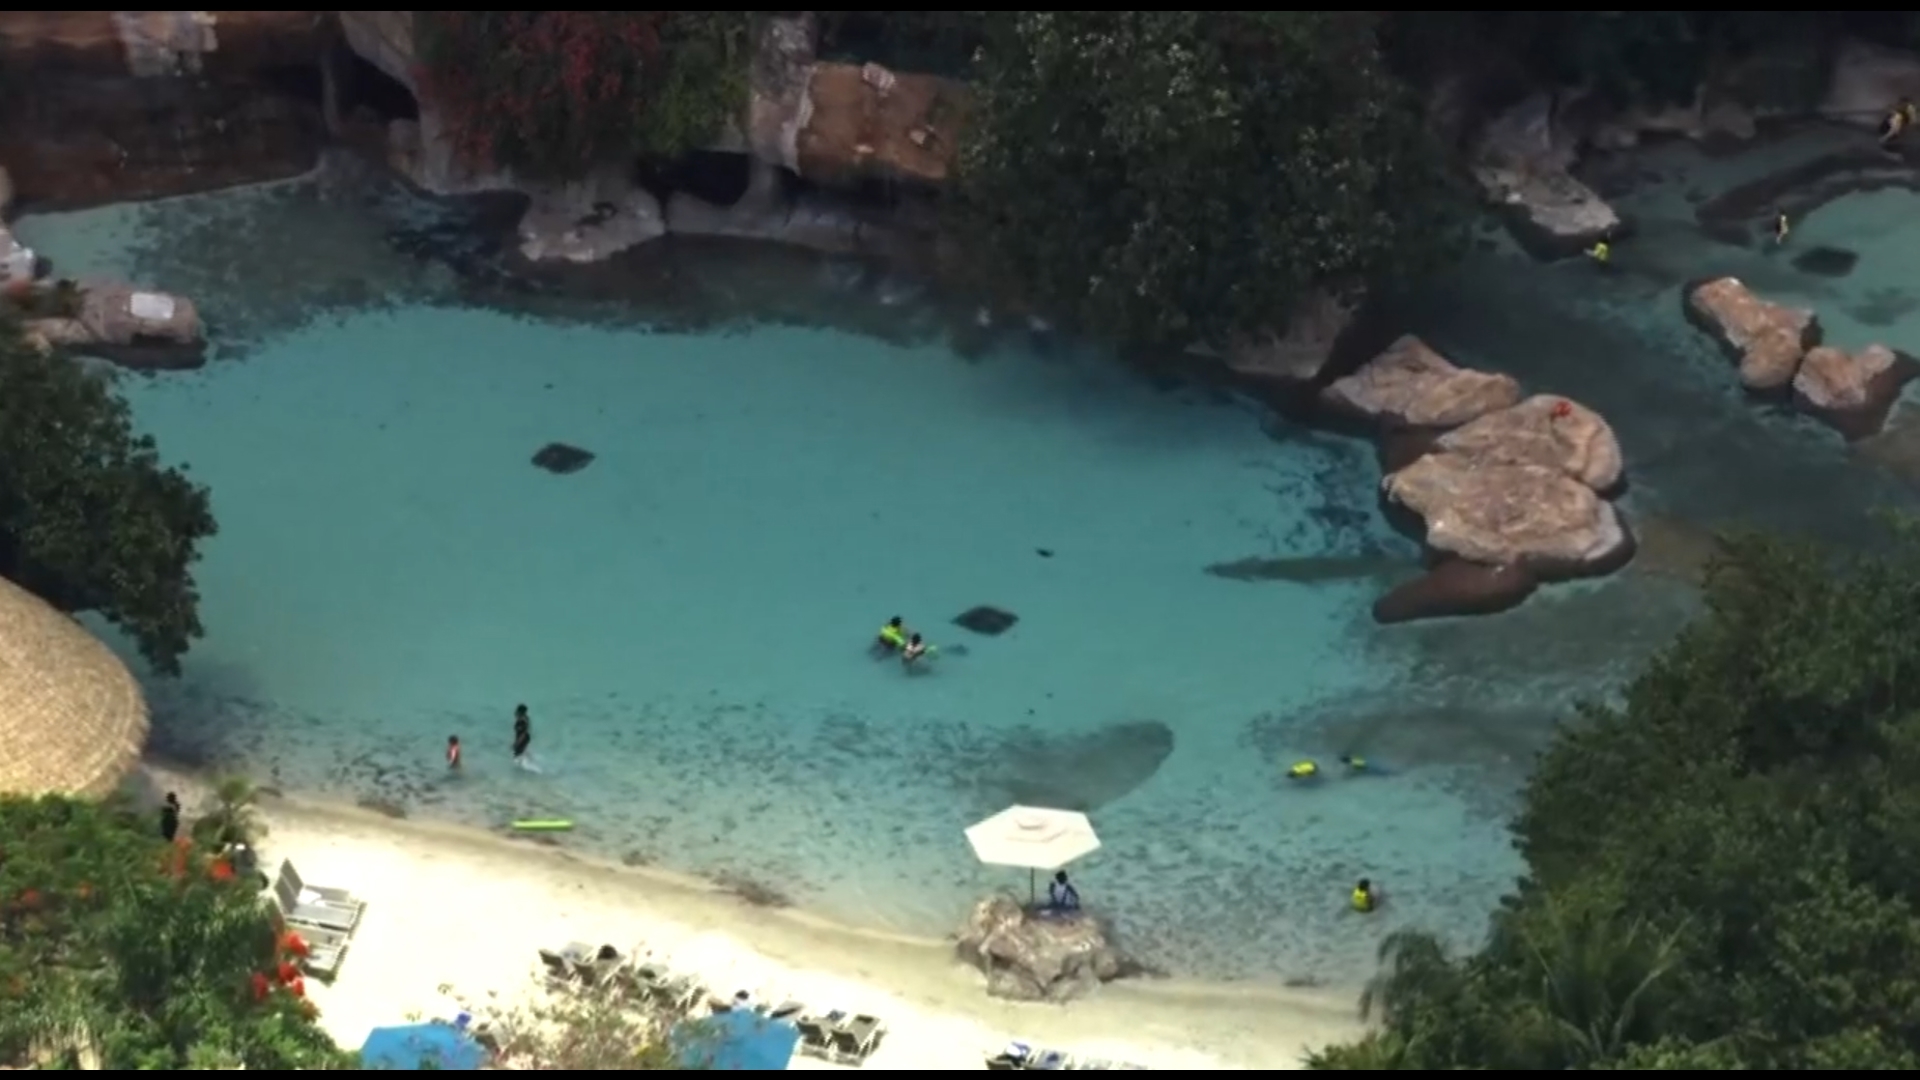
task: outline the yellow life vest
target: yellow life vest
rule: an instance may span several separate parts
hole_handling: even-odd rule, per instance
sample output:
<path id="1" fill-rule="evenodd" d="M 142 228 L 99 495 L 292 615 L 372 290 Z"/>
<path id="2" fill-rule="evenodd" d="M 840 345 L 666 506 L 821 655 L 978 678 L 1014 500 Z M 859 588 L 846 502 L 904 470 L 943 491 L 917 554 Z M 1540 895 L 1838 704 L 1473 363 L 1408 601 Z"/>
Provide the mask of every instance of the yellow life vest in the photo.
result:
<path id="1" fill-rule="evenodd" d="M 1308 778 L 1318 774 L 1318 766 L 1314 762 L 1308 761 L 1294 763 L 1288 770 L 1288 776 L 1292 778 Z"/>
<path id="2" fill-rule="evenodd" d="M 1354 910 L 1363 913 L 1371 913 L 1375 906 L 1375 899 L 1370 890 L 1356 887 L 1351 894 L 1351 903 Z"/>
<path id="3" fill-rule="evenodd" d="M 879 639 L 888 645 L 898 647 L 903 645 L 906 637 L 901 629 L 890 624 L 882 627 L 879 633 Z"/>

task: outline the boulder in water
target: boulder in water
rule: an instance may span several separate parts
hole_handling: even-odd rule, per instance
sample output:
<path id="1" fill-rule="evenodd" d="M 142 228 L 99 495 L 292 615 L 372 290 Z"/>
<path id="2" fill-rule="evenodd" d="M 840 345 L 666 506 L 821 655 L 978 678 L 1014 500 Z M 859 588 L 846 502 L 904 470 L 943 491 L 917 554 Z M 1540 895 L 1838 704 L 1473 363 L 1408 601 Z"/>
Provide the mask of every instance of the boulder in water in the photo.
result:
<path id="1" fill-rule="evenodd" d="M 1752 392 L 1782 391 L 1790 385 L 1808 349 L 1819 344 L 1821 330 L 1811 310 L 1790 308 L 1760 299 L 1738 279 L 1725 277 L 1702 282 L 1685 290 L 1685 312 L 1692 323 L 1715 337 L 1723 349 L 1738 362 L 1742 384 Z"/>
<path id="2" fill-rule="evenodd" d="M 958 933 L 957 955 L 986 975 L 988 995 L 1015 1000 L 1065 1002 L 1082 996 L 1103 983 L 1122 977 L 1136 968 L 1113 942 L 1104 920 L 1086 910 L 1069 914 L 1045 914 L 1029 911 L 1009 895 L 992 895 L 975 903 Z"/>
<path id="3" fill-rule="evenodd" d="M 1013 613 L 988 605 L 980 605 L 966 611 L 953 619 L 953 623 L 976 633 L 988 636 L 998 636 L 1016 624 L 1019 618 Z"/>
<path id="4" fill-rule="evenodd" d="M 588 466 L 596 457 L 592 452 L 566 444 L 555 442 L 542 447 L 532 458 L 532 465 L 556 475 L 566 475 L 578 472 Z"/>

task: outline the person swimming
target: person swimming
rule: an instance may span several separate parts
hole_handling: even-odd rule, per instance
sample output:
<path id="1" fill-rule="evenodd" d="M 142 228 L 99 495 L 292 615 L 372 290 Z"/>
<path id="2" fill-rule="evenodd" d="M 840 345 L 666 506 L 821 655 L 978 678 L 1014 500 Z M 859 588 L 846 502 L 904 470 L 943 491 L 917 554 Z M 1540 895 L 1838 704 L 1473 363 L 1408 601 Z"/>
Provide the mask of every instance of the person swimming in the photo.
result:
<path id="1" fill-rule="evenodd" d="M 463 752 L 458 735 L 450 735 L 448 739 L 445 754 L 448 770 L 456 772 L 461 768 Z"/>
<path id="2" fill-rule="evenodd" d="M 1350 905 L 1354 911 L 1363 914 L 1371 914 L 1377 910 L 1380 898 L 1369 879 L 1361 878 L 1350 893 Z"/>
<path id="3" fill-rule="evenodd" d="M 929 653 L 930 647 L 923 641 L 921 633 L 912 633 L 901 649 L 901 657 L 903 665 L 910 670 L 914 670 L 918 662 Z"/>
<path id="4" fill-rule="evenodd" d="M 875 650 L 882 652 L 894 652 L 903 649 L 907 643 L 907 632 L 904 626 L 902 617 L 895 615 L 879 630 L 874 643 Z"/>
<path id="5" fill-rule="evenodd" d="M 1351 754 L 1342 754 L 1339 759 L 1340 763 L 1351 773 L 1363 773 L 1368 771 L 1369 767 L 1367 760 L 1363 757 Z"/>
<path id="6" fill-rule="evenodd" d="M 1295 763 L 1288 768 L 1286 775 L 1289 780 L 1299 781 L 1318 778 L 1320 774 L 1319 766 L 1313 760 L 1303 760 Z"/>
<path id="7" fill-rule="evenodd" d="M 1597 241 L 1583 253 L 1591 260 L 1598 265 L 1605 266 L 1610 263 L 1611 251 L 1610 243 L 1604 239 Z"/>

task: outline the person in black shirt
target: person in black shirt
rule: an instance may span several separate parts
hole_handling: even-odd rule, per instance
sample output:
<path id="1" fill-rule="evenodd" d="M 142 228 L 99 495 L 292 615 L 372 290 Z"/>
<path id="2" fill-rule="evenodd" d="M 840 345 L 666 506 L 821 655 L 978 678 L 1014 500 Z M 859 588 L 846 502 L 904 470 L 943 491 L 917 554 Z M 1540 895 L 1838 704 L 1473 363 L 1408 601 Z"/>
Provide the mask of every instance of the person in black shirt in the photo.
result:
<path id="1" fill-rule="evenodd" d="M 164 798 L 159 817 L 160 834 L 164 840 L 170 843 L 175 840 L 180 826 L 181 808 L 177 795 L 169 791 Z"/>
<path id="2" fill-rule="evenodd" d="M 513 723 L 512 755 L 516 763 L 523 763 L 531 744 L 530 718 L 527 705 L 521 704 L 516 706 Z"/>

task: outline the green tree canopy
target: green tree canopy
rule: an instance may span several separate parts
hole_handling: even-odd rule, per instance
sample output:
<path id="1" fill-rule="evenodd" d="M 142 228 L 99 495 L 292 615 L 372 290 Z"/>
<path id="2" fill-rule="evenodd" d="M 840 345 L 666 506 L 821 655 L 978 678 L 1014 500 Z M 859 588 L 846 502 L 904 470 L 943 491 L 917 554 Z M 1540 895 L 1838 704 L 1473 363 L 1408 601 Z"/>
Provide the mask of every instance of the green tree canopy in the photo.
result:
<path id="1" fill-rule="evenodd" d="M 311 1008 L 280 984 L 281 938 L 253 882 L 237 879 L 223 863 L 161 839 L 154 819 L 120 807 L 58 798 L 35 800 L 0 798 L 0 1064 L 74 1069 L 91 1057 L 95 1068 L 156 1070 L 245 1067 L 251 1070 L 342 1068 L 350 1061 L 314 1023 Z"/>
<path id="2" fill-rule="evenodd" d="M 976 105 L 961 149 L 955 205 L 961 236 L 979 253 L 982 273 L 1042 310 L 1073 318 L 1083 330 L 1123 339 L 1185 344 L 1277 328 L 1304 293 L 1321 286 L 1342 290 L 1423 266 L 1446 248 L 1451 197 L 1441 157 L 1424 132 L 1418 106 L 1381 64 L 1373 12 L 1029 11 L 993 20 L 975 66 Z"/>
<path id="3" fill-rule="evenodd" d="M 0 573 L 66 611 L 93 610 L 127 631 L 156 670 L 173 675 L 192 641 L 202 635 L 192 571 L 200 542 L 216 532 L 206 490 L 192 483 L 181 470 L 161 466 L 153 439 L 135 433 L 128 407 L 106 382 L 64 355 L 45 353 L 29 345 L 11 320 L 0 322 Z"/>
<path id="4" fill-rule="evenodd" d="M 1322 1069 L 1909 1069 L 1920 1067 L 1920 656 L 1920 541 L 1909 533 L 1892 554 L 1837 561 L 1811 548 L 1763 539 L 1730 541 L 1707 575 L 1706 613 L 1630 684 L 1619 707 L 1593 708 L 1561 734 L 1538 766 L 1514 830 L 1530 873 L 1496 918 L 1483 951 L 1456 959 L 1419 934 L 1393 938 L 1369 1001 L 1385 1023 L 1359 1045 L 1329 1049 L 1312 1062 Z"/>

